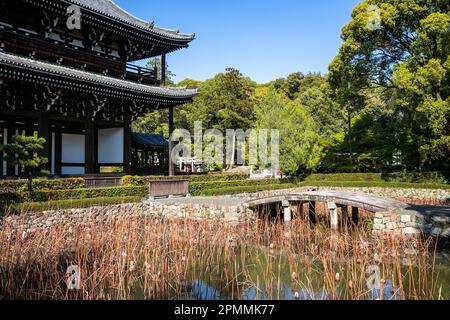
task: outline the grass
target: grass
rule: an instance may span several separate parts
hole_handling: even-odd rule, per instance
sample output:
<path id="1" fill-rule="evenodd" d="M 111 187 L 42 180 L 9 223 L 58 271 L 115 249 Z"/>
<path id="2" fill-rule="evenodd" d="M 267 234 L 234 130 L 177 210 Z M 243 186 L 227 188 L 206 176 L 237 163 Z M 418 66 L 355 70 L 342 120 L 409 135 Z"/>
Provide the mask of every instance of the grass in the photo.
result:
<path id="1" fill-rule="evenodd" d="M 400 298 L 417 299 L 435 299 L 439 297 L 438 276 L 435 269 L 431 243 L 426 241 L 411 242 L 401 238 L 373 239 L 364 226 L 352 229 L 344 229 L 338 234 L 332 233 L 327 225 L 312 226 L 306 218 L 300 217 L 294 221 L 290 229 L 275 221 L 263 219 L 237 225 L 193 220 L 157 220 L 150 218 L 119 218 L 111 223 L 88 223 L 81 225 L 66 224 L 39 231 L 26 237 L 21 236 L 24 231 L 4 224 L 0 236 L 0 299 L 74 299 L 85 300 L 136 299 L 199 299 L 206 297 L 195 293 L 195 283 L 200 281 L 214 290 L 214 298 L 241 299 L 248 298 L 249 292 L 256 292 L 253 298 L 284 299 L 287 285 L 294 296 L 304 293 L 311 297 L 320 298 L 319 293 L 326 293 L 325 299 L 364 299 L 370 296 L 366 284 L 366 272 L 374 265 L 378 266 L 382 279 L 382 287 L 390 281 L 398 291 Z M 79 265 L 81 277 L 81 288 L 77 291 L 68 291 L 66 285 L 66 270 L 69 265 Z M 413 248 L 417 253 L 409 258 L 413 263 L 404 266 L 404 248 Z M 381 300 L 388 297 L 381 295 Z"/>

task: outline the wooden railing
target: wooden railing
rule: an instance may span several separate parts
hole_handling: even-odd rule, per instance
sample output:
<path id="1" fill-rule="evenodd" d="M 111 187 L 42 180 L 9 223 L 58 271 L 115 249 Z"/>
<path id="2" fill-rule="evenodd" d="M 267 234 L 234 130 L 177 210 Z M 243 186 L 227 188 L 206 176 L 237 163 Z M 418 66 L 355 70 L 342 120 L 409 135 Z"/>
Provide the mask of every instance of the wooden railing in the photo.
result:
<path id="1" fill-rule="evenodd" d="M 147 84 L 157 85 L 159 82 L 157 78 L 157 70 L 142 67 L 129 64 L 93 54 L 82 50 L 78 50 L 50 42 L 50 41 L 23 35 L 0 29 L 0 41 L 4 46 L 3 51 L 8 52 L 15 53 L 26 56 L 33 54 L 35 58 L 55 63 L 56 61 L 62 65 L 104 74 L 110 76 Z"/>
<path id="2" fill-rule="evenodd" d="M 149 182 L 149 191 L 150 199 L 166 197 L 179 196 L 189 196 L 189 180 L 179 180 L 158 180 Z"/>

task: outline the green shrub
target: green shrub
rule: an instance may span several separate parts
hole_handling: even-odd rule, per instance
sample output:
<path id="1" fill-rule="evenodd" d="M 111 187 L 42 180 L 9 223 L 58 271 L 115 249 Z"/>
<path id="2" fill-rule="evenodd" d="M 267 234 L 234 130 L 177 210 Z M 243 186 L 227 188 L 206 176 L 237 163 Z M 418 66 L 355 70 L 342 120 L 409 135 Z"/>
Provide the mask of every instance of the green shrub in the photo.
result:
<path id="1" fill-rule="evenodd" d="M 258 185 L 254 185 L 234 187 L 218 188 L 203 190 L 200 194 L 200 196 L 212 196 L 233 195 L 243 193 L 252 193 L 257 192 L 274 190 L 283 189 L 295 188 L 297 185 L 293 183 L 286 183 L 284 184 L 278 184 Z"/>
<path id="2" fill-rule="evenodd" d="M 332 187 L 353 188 L 368 188 L 377 187 L 382 188 L 415 189 L 435 189 L 450 190 L 450 185 L 446 184 L 433 184 L 427 183 L 423 184 L 415 183 L 395 182 L 391 182 L 363 181 L 306 181 L 299 184 L 302 186 Z"/>
<path id="3" fill-rule="evenodd" d="M 97 206 L 105 206 L 126 203 L 135 203 L 140 201 L 142 197 L 122 197 L 118 198 L 114 197 L 115 198 L 98 198 L 88 199 L 66 200 L 62 200 L 47 202 L 39 202 L 27 203 L 13 204 L 7 208 L 6 213 L 9 214 L 16 214 L 14 215 L 29 213 L 37 213 L 45 211 L 56 210 L 72 209 L 81 208 L 85 208 Z"/>
<path id="4" fill-rule="evenodd" d="M 437 172 L 428 172 L 424 173 L 410 172 L 401 172 L 399 173 L 352 173 L 330 174 L 313 174 L 308 176 L 303 180 L 306 182 L 316 182 L 320 181 L 333 182 L 343 182 L 347 181 L 352 182 L 401 182 L 401 183 L 444 184 L 449 183 L 444 174 Z"/>
<path id="5" fill-rule="evenodd" d="M 190 181 L 190 183 L 210 182 L 217 181 L 240 181 L 245 180 L 249 178 L 249 176 L 244 174 L 199 174 L 183 175 L 185 174 L 171 177 L 161 176 L 147 176 L 143 177 L 137 176 L 124 176 L 122 179 L 122 184 L 125 186 L 146 186 L 149 181 L 166 180 L 171 180 L 186 179 Z"/>
<path id="6" fill-rule="evenodd" d="M 65 190 L 83 188 L 85 187 L 85 182 L 83 178 L 71 178 L 67 179 L 33 179 L 33 186 L 34 190 Z M 26 181 L 27 180 L 21 179 L 17 180 L 0 180 L 0 193 L 11 193 L 25 191 L 27 190 Z"/>
<path id="7" fill-rule="evenodd" d="M 263 179 L 265 180 L 240 180 L 232 181 L 234 180 L 226 181 L 218 181 L 200 182 L 196 182 L 190 183 L 189 190 L 190 194 L 194 196 L 201 195 L 203 191 L 207 190 L 216 189 L 241 187 L 250 186 L 254 186 L 271 185 L 289 183 L 291 181 L 285 180 Z"/>
<path id="8" fill-rule="evenodd" d="M 147 185 L 148 180 L 147 182 L 146 178 L 139 176 L 126 176 L 122 177 L 122 185 L 125 186 L 143 186 Z"/>

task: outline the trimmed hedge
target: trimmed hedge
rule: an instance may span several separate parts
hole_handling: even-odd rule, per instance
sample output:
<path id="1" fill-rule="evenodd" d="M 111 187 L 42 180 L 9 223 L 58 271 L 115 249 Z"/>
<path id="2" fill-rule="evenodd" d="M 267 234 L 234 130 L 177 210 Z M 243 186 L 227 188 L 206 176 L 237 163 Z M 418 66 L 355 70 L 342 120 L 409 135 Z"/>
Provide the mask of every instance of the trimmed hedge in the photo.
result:
<path id="1" fill-rule="evenodd" d="M 228 181 L 239 181 L 246 180 L 250 177 L 245 174 L 215 174 L 202 174 L 184 175 L 180 175 L 172 177 L 156 176 L 147 176 L 143 177 L 137 176 L 124 176 L 122 179 L 122 184 L 125 186 L 147 186 L 149 181 L 162 180 L 170 180 L 187 179 L 191 183 L 204 183 L 208 182 L 221 181 L 219 182 Z"/>
<path id="2" fill-rule="evenodd" d="M 13 203 L 36 202 L 42 202 L 64 200 L 86 199 L 99 198 L 109 198 L 132 197 L 148 198 L 148 187 L 126 187 L 115 187 L 92 189 L 57 190 L 26 192 L 4 194 L 0 194 L 0 203 L 3 203 L 3 206 Z"/>
<path id="3" fill-rule="evenodd" d="M 79 208 L 86 208 L 98 206 L 104 206 L 120 204 L 127 203 L 136 203 L 142 200 L 140 197 L 124 197 L 120 198 L 99 198 L 89 199 L 67 200 L 62 200 L 47 202 L 40 202 L 26 203 L 14 204 L 7 208 L 6 213 L 16 215 L 30 213 L 37 213 L 45 211 L 56 210 L 72 209 Z"/>
<path id="4" fill-rule="evenodd" d="M 233 187 L 219 188 L 203 190 L 199 195 L 202 196 L 212 196 L 233 195 L 243 193 L 250 193 L 266 191 L 284 189 L 294 188 L 298 186 L 297 184 L 293 183 L 285 183 L 283 184 L 279 184 L 257 185 L 243 186 Z"/>
<path id="5" fill-rule="evenodd" d="M 358 181 L 365 182 L 369 181 L 374 182 L 399 182 L 404 183 L 441 184 L 445 184 L 450 182 L 448 177 L 439 172 L 427 172 L 423 173 L 411 172 L 401 172 L 397 173 L 354 173 L 332 174 L 313 174 L 306 177 L 303 181 L 310 182 L 324 181 L 329 182 L 353 182 Z"/>
<path id="6" fill-rule="evenodd" d="M 84 188 L 85 186 L 85 182 L 83 178 L 71 178 L 67 179 L 33 179 L 33 186 L 34 190 L 66 190 Z M 20 179 L 18 180 L 0 180 L 0 193 L 11 193 L 25 191 L 27 190 L 27 180 Z"/>
<path id="7" fill-rule="evenodd" d="M 279 184 L 292 183 L 291 181 L 280 179 L 276 180 L 272 179 L 266 179 L 262 180 L 250 180 L 228 181 L 218 181 L 202 182 L 198 182 L 190 183 L 189 189 L 191 195 L 195 196 L 200 195 L 206 190 L 218 189 L 229 188 L 235 188 L 250 186 L 259 186 L 274 185 Z"/>
<path id="8" fill-rule="evenodd" d="M 391 182 L 364 181 L 306 181 L 299 184 L 299 186 L 310 186 L 327 187 L 331 187 L 366 188 L 377 187 L 382 188 L 415 189 L 433 189 L 450 190 L 450 184 L 438 184 L 426 183 L 422 184 L 418 183 Z"/>

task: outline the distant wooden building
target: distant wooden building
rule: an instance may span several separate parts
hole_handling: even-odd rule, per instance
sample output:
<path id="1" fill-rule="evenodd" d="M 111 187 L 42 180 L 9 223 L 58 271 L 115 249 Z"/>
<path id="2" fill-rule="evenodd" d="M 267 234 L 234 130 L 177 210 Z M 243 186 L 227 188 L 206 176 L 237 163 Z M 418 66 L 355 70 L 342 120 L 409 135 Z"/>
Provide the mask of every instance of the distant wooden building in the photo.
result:
<path id="1" fill-rule="evenodd" d="M 142 175 L 167 175 L 169 170 L 169 161 L 168 156 L 169 144 L 167 140 L 165 140 L 163 136 L 158 134 L 149 134 L 133 133 L 132 138 L 133 143 L 132 144 L 132 166 L 133 174 Z"/>
<path id="2" fill-rule="evenodd" d="M 139 165 L 133 159 L 133 142 L 139 148 L 140 138 L 131 133 L 131 122 L 138 117 L 159 109 L 169 109 L 169 129 L 173 131 L 173 108 L 188 103 L 198 92 L 181 88 L 170 88 L 165 86 L 166 54 L 185 48 L 196 36 L 192 34 L 182 34 L 177 31 L 160 28 L 151 23 L 143 21 L 126 12 L 109 0 L 0 0 L 0 143 L 7 144 L 14 134 L 37 135 L 47 140 L 42 155 L 50 159 L 46 169 L 54 176 L 101 173 L 103 167 L 124 167 L 124 173 L 130 174 L 142 169 L 141 164 L 134 170 L 132 165 Z M 163 70 L 150 69 L 134 66 L 129 62 L 161 56 Z M 0 176 L 20 176 L 20 169 L 0 159 Z M 72 30 L 66 23 L 73 13 L 73 5 L 77 5 L 80 10 L 81 28 Z M 160 154 L 164 149 L 167 156 L 159 158 L 165 160 L 172 175 L 174 168 L 168 163 L 170 147 L 158 148 Z"/>

